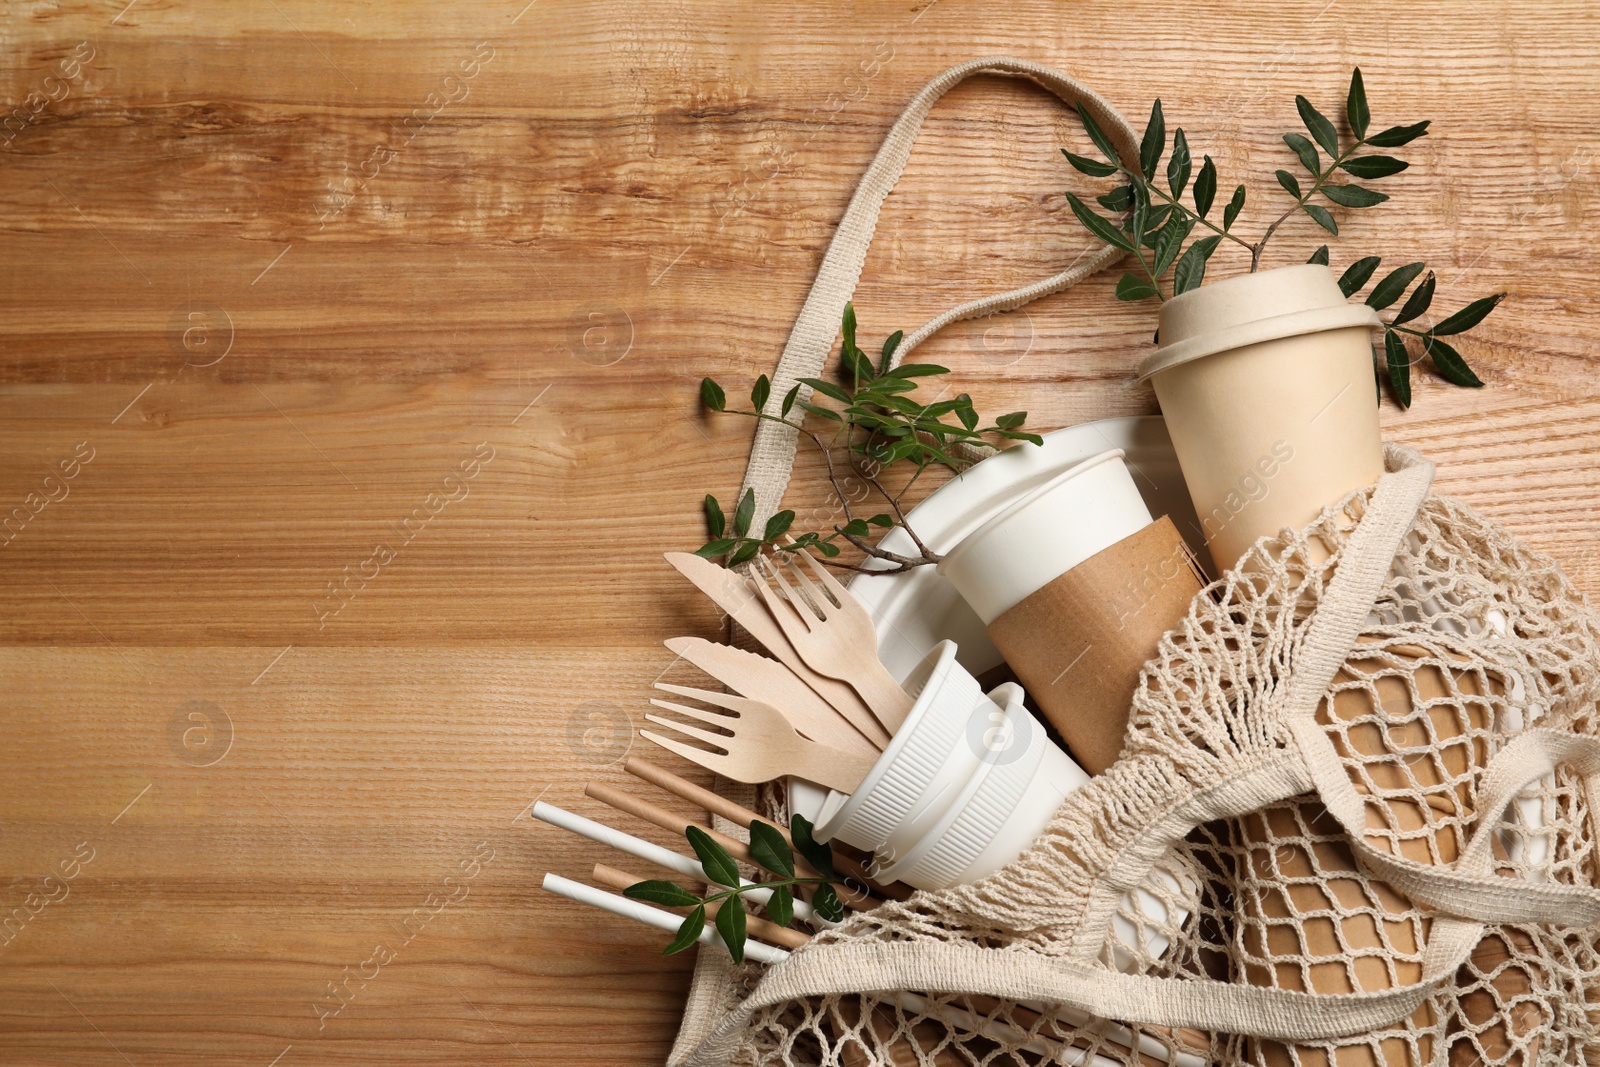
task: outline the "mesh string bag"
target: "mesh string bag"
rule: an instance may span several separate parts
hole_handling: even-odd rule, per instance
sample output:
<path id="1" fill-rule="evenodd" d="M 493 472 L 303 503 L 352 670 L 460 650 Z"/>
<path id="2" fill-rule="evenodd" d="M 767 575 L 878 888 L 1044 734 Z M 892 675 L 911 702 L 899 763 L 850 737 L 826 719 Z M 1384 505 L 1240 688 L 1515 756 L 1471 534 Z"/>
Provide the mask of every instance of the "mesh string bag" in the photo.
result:
<path id="1" fill-rule="evenodd" d="M 1326 1065 L 1330 1067 L 1600 1063 L 1600 914 L 1593 812 L 1600 775 L 1600 622 L 1556 566 L 1466 508 L 1430 492 L 1432 465 L 1414 452 L 1390 445 L 1380 482 L 1330 507 L 1308 527 L 1259 542 L 1234 568 L 1197 596 L 1142 671 L 1120 760 L 1066 799 L 1037 843 L 989 878 L 858 913 L 768 970 L 702 951 L 671 1064 L 888 1067 L 1033 1064 Z M 999 58 L 959 64 L 935 77 L 901 114 L 855 192 L 772 379 L 774 392 L 821 371 L 886 197 L 934 100 L 964 78 L 984 72 L 1028 79 L 1091 111 L 1125 160 L 1137 160 L 1137 137 L 1115 109 L 1067 76 L 1027 61 Z M 793 430 L 761 422 L 744 485 L 756 493 L 758 527 L 780 502 L 795 455 Z M 1119 258 L 1106 248 L 1049 280 L 959 306 L 906 337 L 897 360 L 946 323 L 1013 307 L 1068 286 Z M 1133 915 L 1135 889 L 1160 902 Z M 767 813 L 782 816 L 780 794 L 763 792 Z"/>
<path id="2" fill-rule="evenodd" d="M 684 1057 L 685 1064 L 987 1064 L 1180 1062 L 1238 1064 L 1536 1064 L 1600 1062 L 1600 1029 L 1592 1016 L 1600 963 L 1596 950 L 1595 838 L 1590 803 L 1600 759 L 1593 728 L 1600 681 L 1600 622 L 1557 568 L 1462 506 L 1426 493 L 1432 467 L 1416 453 L 1390 446 L 1388 476 L 1307 527 L 1258 544 L 1240 565 L 1198 596 L 1142 673 L 1124 750 L 1114 767 L 1068 798 L 1041 839 L 1010 866 L 976 884 L 920 894 L 855 916 L 764 974 L 746 974 L 748 994 Z M 1112 915 L 1159 860 L 1201 873 L 1199 896 L 1176 901 L 1164 951 L 1119 944 L 1126 974 L 1109 966 Z M 1411 690 L 1411 718 L 1377 724 L 1396 684 Z M 1364 732 L 1418 742 L 1372 747 Z M 1473 753 L 1463 765 L 1440 755 L 1455 745 Z"/>

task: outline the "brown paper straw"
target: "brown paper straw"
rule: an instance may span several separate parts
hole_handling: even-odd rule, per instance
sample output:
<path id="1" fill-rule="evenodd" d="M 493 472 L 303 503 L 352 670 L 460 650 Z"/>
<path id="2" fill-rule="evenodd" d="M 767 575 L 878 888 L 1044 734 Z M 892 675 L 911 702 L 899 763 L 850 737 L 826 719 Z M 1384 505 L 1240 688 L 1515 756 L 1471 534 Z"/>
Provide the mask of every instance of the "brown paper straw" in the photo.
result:
<path id="1" fill-rule="evenodd" d="M 657 786 L 712 813 L 747 827 L 750 822 L 759 820 L 775 827 L 792 846 L 793 841 L 789 831 L 781 825 L 737 804 L 713 791 L 697 785 L 644 758 L 634 757 L 625 761 L 624 768 L 628 773 Z M 865 884 L 873 893 L 897 900 L 908 900 L 913 890 L 900 883 L 881 884 L 872 880 L 858 860 L 834 851 L 835 867 L 849 878 Z"/>

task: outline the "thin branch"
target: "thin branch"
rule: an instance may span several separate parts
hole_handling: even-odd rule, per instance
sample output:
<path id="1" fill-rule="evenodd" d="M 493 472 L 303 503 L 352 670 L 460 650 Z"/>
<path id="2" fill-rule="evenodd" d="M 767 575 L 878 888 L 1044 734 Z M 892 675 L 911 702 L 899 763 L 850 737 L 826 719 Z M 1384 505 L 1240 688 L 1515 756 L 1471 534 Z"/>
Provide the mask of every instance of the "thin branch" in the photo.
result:
<path id="1" fill-rule="evenodd" d="M 1252 248 L 1250 243 L 1231 233 L 1228 229 L 1218 226 L 1191 209 L 1182 204 L 1181 200 L 1162 191 L 1158 185 L 1144 180 L 1141 175 L 1136 176 L 1122 168 L 1123 172 L 1141 182 L 1147 191 L 1156 193 L 1169 205 L 1221 236 L 1236 243 L 1248 250 Z"/>
<path id="2" fill-rule="evenodd" d="M 1332 176 L 1339 166 L 1365 144 L 1364 138 L 1356 141 L 1347 149 L 1338 154 L 1330 163 L 1325 172 L 1317 173 L 1315 183 L 1297 199 L 1295 203 L 1274 221 L 1251 248 L 1252 254 L 1250 272 L 1255 272 L 1258 268 L 1261 255 L 1267 242 L 1286 220 L 1304 207 Z"/>
<path id="3" fill-rule="evenodd" d="M 907 520 L 907 517 L 897 499 L 889 493 L 875 475 L 867 475 L 868 482 L 890 503 L 900 527 L 906 532 L 918 549 L 925 561 L 936 562 L 943 557 L 932 552 L 916 533 Z"/>

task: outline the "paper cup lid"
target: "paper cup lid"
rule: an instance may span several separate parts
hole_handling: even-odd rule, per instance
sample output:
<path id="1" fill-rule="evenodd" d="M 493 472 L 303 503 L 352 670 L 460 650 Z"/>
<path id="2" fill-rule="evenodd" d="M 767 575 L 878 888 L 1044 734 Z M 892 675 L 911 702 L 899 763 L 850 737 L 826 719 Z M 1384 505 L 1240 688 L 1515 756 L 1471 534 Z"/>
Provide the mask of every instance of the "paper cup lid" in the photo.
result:
<path id="1" fill-rule="evenodd" d="M 1382 325 L 1376 310 L 1363 303 L 1353 304 L 1343 295 L 1331 270 L 1323 264 L 1304 264 L 1239 276 L 1201 287 L 1169 299 L 1162 305 L 1159 317 L 1161 347 L 1141 361 L 1137 372 L 1140 381 L 1179 365 L 1209 355 L 1280 338 L 1340 328 Z"/>

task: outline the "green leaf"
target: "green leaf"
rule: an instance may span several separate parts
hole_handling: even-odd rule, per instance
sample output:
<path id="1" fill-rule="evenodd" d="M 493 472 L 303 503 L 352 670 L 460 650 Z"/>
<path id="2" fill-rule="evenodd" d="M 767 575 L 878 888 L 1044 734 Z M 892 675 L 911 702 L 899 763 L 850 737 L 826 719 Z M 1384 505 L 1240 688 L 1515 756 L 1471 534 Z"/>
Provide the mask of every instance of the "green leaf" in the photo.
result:
<path id="1" fill-rule="evenodd" d="M 732 547 L 740 542 L 736 537 L 720 537 L 714 540 L 709 541 L 694 550 L 694 554 L 704 559 L 715 559 L 719 556 L 726 555 Z"/>
<path id="2" fill-rule="evenodd" d="M 1371 146 L 1390 148 L 1402 146 L 1424 135 L 1430 123 L 1428 119 L 1412 125 L 1392 127 L 1367 138 L 1365 143 Z"/>
<path id="3" fill-rule="evenodd" d="M 827 408 L 801 401 L 799 405 L 803 411 L 821 418 L 842 423 L 844 419 L 836 412 Z"/>
<path id="4" fill-rule="evenodd" d="M 1411 283 L 1425 269 L 1425 263 L 1419 261 L 1401 267 L 1389 274 L 1376 285 L 1365 301 L 1372 308 L 1381 310 L 1393 304 L 1404 293 Z"/>
<path id="5" fill-rule="evenodd" d="M 719 907 L 715 919 L 715 924 L 717 931 L 735 962 L 743 962 L 747 921 L 741 897 L 736 895 L 724 899 Z"/>
<path id="6" fill-rule="evenodd" d="M 1309 264 L 1320 264 L 1325 266 L 1329 264 L 1329 245 L 1323 244 L 1305 261 Z"/>
<path id="7" fill-rule="evenodd" d="M 828 846 L 815 840 L 811 823 L 801 815 L 793 814 L 790 823 L 790 834 L 796 848 L 804 859 L 822 876 L 828 878 L 834 877 L 834 869 L 832 865 L 832 853 Z"/>
<path id="8" fill-rule="evenodd" d="M 1169 187 L 1174 198 L 1180 197 L 1187 186 L 1191 174 L 1192 158 L 1184 131 L 1180 128 L 1174 133 L 1173 151 L 1168 163 L 1166 174 Z"/>
<path id="9" fill-rule="evenodd" d="M 786 509 L 775 513 L 766 523 L 763 540 L 770 542 L 786 533 L 794 521 L 795 511 Z"/>
<path id="10" fill-rule="evenodd" d="M 888 371 L 893 357 L 904 337 L 903 331 L 895 331 L 885 341 L 882 347 L 879 368 L 879 372 L 883 373 Z"/>
<path id="11" fill-rule="evenodd" d="M 707 877 L 718 884 L 736 888 L 740 885 L 740 877 L 734 860 L 724 847 L 716 841 L 701 827 L 691 825 L 686 828 L 686 838 L 699 859 Z"/>
<path id="12" fill-rule="evenodd" d="M 1207 261 L 1222 239 L 1219 235 L 1212 235 L 1193 242 L 1178 260 L 1174 269 L 1173 282 L 1173 291 L 1174 295 L 1189 291 L 1199 286 L 1203 279 Z"/>
<path id="13" fill-rule="evenodd" d="M 1347 298 L 1351 297 L 1363 287 L 1381 262 L 1381 257 L 1369 256 L 1358 260 L 1351 264 L 1341 276 L 1338 283 L 1342 293 Z"/>
<path id="14" fill-rule="evenodd" d="M 1137 185 L 1133 186 L 1134 204 L 1126 229 L 1135 245 L 1142 244 L 1149 225 L 1150 201 L 1147 187 Z"/>
<path id="15" fill-rule="evenodd" d="M 1015 430 L 1025 423 L 1027 412 L 1023 411 L 1018 411 L 999 416 L 995 421 L 995 425 L 1001 430 Z"/>
<path id="16" fill-rule="evenodd" d="M 1217 186 L 1217 173 L 1215 165 L 1210 156 L 1206 154 L 1199 174 L 1196 179 L 1192 193 L 1197 214 L 1202 218 L 1206 216 L 1212 206 Z"/>
<path id="17" fill-rule="evenodd" d="M 1438 372 L 1448 381 L 1455 385 L 1474 388 L 1480 387 L 1484 384 L 1470 368 L 1452 346 L 1432 336 L 1428 336 L 1423 339 L 1424 348 Z"/>
<path id="18" fill-rule="evenodd" d="M 838 386 L 824 379 L 816 378 L 803 378 L 798 380 L 811 387 L 817 392 L 836 400 L 847 404 L 851 402 L 853 398 L 850 393 Z"/>
<path id="19" fill-rule="evenodd" d="M 707 494 L 704 499 L 704 506 L 709 534 L 714 539 L 723 537 L 726 526 L 724 514 L 715 495 Z"/>
<path id="20" fill-rule="evenodd" d="M 707 377 L 702 379 L 700 390 L 701 399 L 704 405 L 709 409 L 716 412 L 721 412 L 725 410 L 726 399 L 724 391 L 713 379 Z"/>
<path id="21" fill-rule="evenodd" d="M 887 529 L 896 525 L 896 521 L 890 514 L 882 513 L 870 518 L 866 521 L 872 525 Z"/>
<path id="22" fill-rule="evenodd" d="M 1304 167 L 1314 177 L 1321 177 L 1320 158 L 1315 147 L 1310 140 L 1297 133 L 1283 134 L 1283 141 L 1294 151 Z"/>
<path id="23" fill-rule="evenodd" d="M 1398 325 L 1412 320 L 1425 313 L 1431 303 L 1435 288 L 1435 274 L 1430 271 L 1412 292 L 1390 325 Z"/>
<path id="24" fill-rule="evenodd" d="M 623 895 L 629 898 L 674 907 L 689 907 L 701 905 L 701 899 L 674 882 L 663 880 L 646 880 L 634 884 L 623 889 Z"/>
<path id="25" fill-rule="evenodd" d="M 1161 157 L 1166 145 L 1165 125 L 1160 102 L 1158 98 L 1153 105 L 1149 121 L 1142 139 L 1140 149 L 1140 157 L 1141 171 L 1147 181 L 1153 181 Z"/>
<path id="26" fill-rule="evenodd" d="M 863 519 L 856 518 L 849 521 L 840 529 L 841 534 L 847 537 L 864 538 L 870 535 L 869 524 Z"/>
<path id="27" fill-rule="evenodd" d="M 832 922 L 842 921 L 844 917 L 844 907 L 832 885 L 828 884 L 820 885 L 812 898 L 812 906 L 816 913 L 825 920 Z"/>
<path id="28" fill-rule="evenodd" d="M 853 306 L 853 302 L 847 302 L 842 315 L 842 332 L 843 336 L 842 349 L 848 351 L 856 347 L 857 318 Z"/>
<path id="29" fill-rule="evenodd" d="M 1297 179 L 1287 170 L 1280 169 L 1275 172 L 1275 176 L 1281 186 L 1297 199 L 1301 197 L 1301 190 Z"/>
<path id="30" fill-rule="evenodd" d="M 1130 272 L 1126 272 L 1122 275 L 1117 284 L 1115 294 L 1119 300 L 1128 301 L 1136 301 L 1160 295 L 1157 289 L 1148 279 Z"/>
<path id="31" fill-rule="evenodd" d="M 745 539 L 729 558 L 728 567 L 736 567 L 754 558 L 760 552 L 761 542 L 751 539 Z"/>
<path id="32" fill-rule="evenodd" d="M 949 373 L 948 368 L 932 364 L 910 363 L 904 363 L 887 373 L 886 378 L 914 378 L 945 374 Z"/>
<path id="33" fill-rule="evenodd" d="M 752 389 L 751 396 L 753 409 L 760 413 L 770 395 L 771 384 L 769 378 L 763 373 L 758 378 Z"/>
<path id="34" fill-rule="evenodd" d="M 1064 155 L 1072 166 L 1080 172 L 1093 177 L 1105 177 L 1117 173 L 1118 169 L 1115 165 L 1102 162 L 1075 154 L 1065 149 L 1061 149 Z"/>
<path id="35" fill-rule="evenodd" d="M 793 851 L 781 832 L 771 824 L 760 820 L 753 820 L 749 826 L 751 855 L 756 862 L 769 871 L 787 878 L 794 877 Z"/>
<path id="36" fill-rule="evenodd" d="M 1154 247 L 1159 233 L 1163 231 L 1166 223 L 1169 219 L 1182 216 L 1181 212 L 1174 216 L 1172 206 L 1163 204 L 1148 208 L 1144 217 L 1144 244 Z"/>
<path id="37" fill-rule="evenodd" d="M 1389 195 L 1354 185 L 1324 185 L 1320 190 L 1323 195 L 1338 205 L 1354 208 L 1362 208 L 1374 206 L 1389 199 Z"/>
<path id="38" fill-rule="evenodd" d="M 817 550 L 824 556 L 828 558 L 835 558 L 841 554 L 841 550 L 835 545 L 827 541 L 817 541 L 816 546 Z"/>
<path id="39" fill-rule="evenodd" d="M 1338 234 L 1337 224 L 1330 212 L 1319 206 L 1310 203 L 1302 205 L 1305 212 L 1324 229 L 1334 235 Z"/>
<path id="40" fill-rule="evenodd" d="M 1506 296 L 1505 291 L 1475 301 L 1449 316 L 1433 327 L 1430 333 L 1435 336 L 1444 336 L 1462 333 L 1474 327 L 1486 317 Z"/>
<path id="41" fill-rule="evenodd" d="M 705 909 L 703 905 L 696 907 L 682 922 L 674 939 L 664 951 L 663 955 L 670 956 L 683 951 L 697 943 L 705 925 Z"/>
<path id="42" fill-rule="evenodd" d="M 968 430 L 973 430 L 979 422 L 979 418 L 973 406 L 970 396 L 964 393 L 957 396 L 958 405 L 954 412 L 963 426 Z"/>
<path id="43" fill-rule="evenodd" d="M 1098 215 L 1071 192 L 1067 192 L 1066 196 L 1073 211 L 1081 223 L 1103 242 L 1127 251 L 1132 251 L 1134 246 L 1129 239 L 1115 225 Z"/>
<path id="44" fill-rule="evenodd" d="M 1330 158 L 1337 158 L 1339 153 L 1337 132 L 1332 123 L 1325 117 L 1302 95 L 1297 95 L 1295 99 L 1297 109 L 1303 122 L 1315 141 Z"/>
<path id="45" fill-rule="evenodd" d="M 1133 204 L 1132 186 L 1119 186 L 1108 193 L 1096 198 L 1097 202 L 1108 210 L 1118 214 L 1128 211 Z"/>
<path id="46" fill-rule="evenodd" d="M 1108 160 L 1117 161 L 1119 157 L 1113 144 L 1082 104 L 1076 106 L 1076 110 L 1087 133 L 1096 146 Z"/>
<path id="47" fill-rule="evenodd" d="M 768 917 L 774 923 L 782 927 L 788 927 L 793 922 L 793 893 L 791 887 L 784 885 L 773 889 L 772 894 L 765 906 Z"/>
<path id="48" fill-rule="evenodd" d="M 781 406 L 780 418 L 787 418 L 797 399 L 801 385 L 798 383 L 786 393 Z"/>
<path id="49" fill-rule="evenodd" d="M 736 509 L 733 522 L 734 531 L 737 536 L 743 537 L 748 534 L 750 525 L 753 518 L 755 506 L 755 495 L 753 489 L 748 489 Z"/>
<path id="50" fill-rule="evenodd" d="M 1187 239 L 1195 224 L 1191 216 L 1176 215 L 1163 229 L 1155 242 L 1155 259 L 1150 272 L 1157 278 L 1162 277 L 1177 257 L 1183 243 Z"/>
<path id="51" fill-rule="evenodd" d="M 1224 222 L 1223 229 L 1226 231 L 1230 229 L 1246 202 L 1246 187 L 1241 183 L 1235 190 L 1231 199 L 1224 212 Z"/>
<path id="52" fill-rule="evenodd" d="M 1347 160 L 1340 164 L 1340 168 L 1355 177 L 1365 179 L 1376 179 L 1392 175 L 1403 171 L 1409 167 L 1410 163 L 1389 156 L 1381 155 L 1361 157 Z"/>
<path id="53" fill-rule="evenodd" d="M 1033 444 L 1042 446 L 1043 442 L 1042 436 L 1037 434 L 1014 431 L 998 431 L 1000 437 L 1007 439 L 1025 441 Z"/>
<path id="54" fill-rule="evenodd" d="M 852 346 L 841 350 L 841 366 L 845 374 L 849 376 L 859 389 L 864 382 L 871 382 L 875 376 L 875 369 L 860 350 Z"/>
<path id="55" fill-rule="evenodd" d="M 1358 140 L 1364 137 L 1370 121 L 1370 113 L 1364 87 L 1364 82 L 1359 66 L 1353 70 L 1346 105 L 1346 116 L 1353 133 Z"/>
<path id="56" fill-rule="evenodd" d="M 1409 357 L 1402 339 L 1395 332 L 1385 330 L 1386 363 L 1389 379 L 1397 400 L 1402 408 L 1409 408 L 1411 401 L 1410 368 Z"/>

